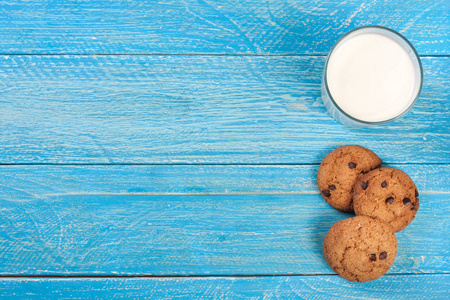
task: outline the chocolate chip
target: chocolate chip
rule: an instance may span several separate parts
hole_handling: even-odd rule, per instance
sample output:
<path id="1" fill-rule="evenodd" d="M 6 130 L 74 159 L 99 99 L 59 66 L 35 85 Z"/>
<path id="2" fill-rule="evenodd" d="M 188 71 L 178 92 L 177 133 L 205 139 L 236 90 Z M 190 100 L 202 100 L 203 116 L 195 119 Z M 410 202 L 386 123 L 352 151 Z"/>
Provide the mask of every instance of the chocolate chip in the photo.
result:
<path id="1" fill-rule="evenodd" d="M 379 258 L 381 260 L 383 260 L 387 258 L 387 252 L 384 251 L 380 253 Z"/>
<path id="2" fill-rule="evenodd" d="M 334 185 L 330 185 L 328 186 L 329 190 L 336 190 L 336 186 Z"/>
<path id="3" fill-rule="evenodd" d="M 368 182 L 364 181 L 362 181 L 361 184 L 362 189 L 365 190 L 366 190 L 368 186 Z"/>
<path id="4" fill-rule="evenodd" d="M 419 194 L 416 188 L 415 193 L 415 194 L 416 199 L 419 195 Z"/>
<path id="5" fill-rule="evenodd" d="M 394 202 L 394 198 L 391 196 L 392 197 L 388 197 L 385 201 L 386 203 L 391 204 Z"/>
<path id="6" fill-rule="evenodd" d="M 330 191 L 326 189 L 322 190 L 322 195 L 326 197 L 330 197 L 331 195 Z"/>
<path id="7" fill-rule="evenodd" d="M 411 203 L 411 199 L 407 198 L 405 198 L 403 199 L 403 203 L 405 206 L 409 206 Z"/>
<path id="8" fill-rule="evenodd" d="M 375 260 L 376 262 L 377 257 L 376 259 L 376 254 L 371 254 L 369 257 L 370 261 L 374 262 Z"/>
<path id="9" fill-rule="evenodd" d="M 411 209 L 409 210 L 415 210 L 415 204 L 413 202 Z"/>
<path id="10" fill-rule="evenodd" d="M 356 163 L 350 162 L 348 165 L 349 168 L 352 169 L 356 168 Z"/>
<path id="11" fill-rule="evenodd" d="M 386 180 L 385 182 L 384 180 L 381 184 L 382 189 L 383 188 L 386 188 L 387 186 Z"/>

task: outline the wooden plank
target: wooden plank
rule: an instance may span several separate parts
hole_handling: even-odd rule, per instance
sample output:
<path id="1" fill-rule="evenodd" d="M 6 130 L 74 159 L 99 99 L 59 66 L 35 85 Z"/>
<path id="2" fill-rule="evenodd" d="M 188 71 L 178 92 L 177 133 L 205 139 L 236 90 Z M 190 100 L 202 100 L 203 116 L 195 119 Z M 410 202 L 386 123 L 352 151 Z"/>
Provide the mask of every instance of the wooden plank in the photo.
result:
<path id="1" fill-rule="evenodd" d="M 162 165 L 79 165 L 74 166 L 66 165 L 15 165 L 7 166 L 0 166 L 0 197 L 5 200 L 13 201 L 42 199 L 54 196 L 75 195 L 156 195 L 249 194 L 318 194 L 316 180 L 318 165 Z M 421 194 L 444 193 L 450 193 L 450 165 L 396 165 L 391 164 L 387 166 L 398 168 L 409 174 L 416 184 Z"/>
<path id="2" fill-rule="evenodd" d="M 55 196 L 43 198 L 9 200 L 0 198 L 0 274 L 101 275 L 134 274 L 166 275 L 307 274 L 332 274 L 322 255 L 322 241 L 329 228 L 337 221 L 352 216 L 334 210 L 317 194 L 285 195 L 166 195 L 162 196 L 146 195 L 94 195 Z M 421 194 L 421 205 L 417 217 L 407 229 L 397 234 L 398 242 L 398 255 L 389 273 L 448 273 L 450 269 L 450 239 L 449 216 L 445 212 L 450 211 L 449 193 Z"/>
<path id="3" fill-rule="evenodd" d="M 2 4 L 0 11 L 3 16 L 0 20 L 0 53 L 23 53 L 40 54 L 44 53 L 105 54 L 150 54 L 161 53 L 184 54 L 189 53 L 262 54 L 326 54 L 340 35 L 356 27 L 375 24 L 390 27 L 404 34 L 417 48 L 420 54 L 450 54 L 449 36 L 450 8 L 447 0 L 425 1 L 389 1 L 381 3 L 367 0 L 361 1 L 295 1 L 283 2 L 274 0 L 222 1 L 141 1 L 69 0 L 50 4 L 46 1 L 34 0 L 25 2 L 14 0 Z"/>
<path id="4" fill-rule="evenodd" d="M 1 278 L 0 283 L 0 297 L 11 298 L 11 297 L 31 299 L 38 298 L 77 299 L 113 299 L 117 298 L 150 299 L 183 299 L 188 298 L 205 299 L 340 299 L 344 298 L 349 299 L 448 299 L 448 291 L 450 287 L 450 274 L 437 274 L 433 275 L 386 275 L 378 280 L 361 284 L 348 282 L 337 276 L 285 277 L 212 277 L 190 278 L 46 278 L 31 279 L 27 278 Z"/>
<path id="5" fill-rule="evenodd" d="M 403 118 L 388 125 L 367 129 L 347 128 L 335 122 L 327 113 L 321 101 L 320 84 L 324 61 L 323 57 L 156 56 L 155 56 L 0 56 L 0 75 L 1 90 L 0 111 L 0 163 L 122 163 L 189 164 L 208 163 L 217 164 L 318 163 L 331 149 L 344 144 L 359 144 L 374 150 L 388 163 L 450 163 L 450 100 L 449 75 L 450 57 L 437 57 L 423 58 L 425 77 L 423 93 L 415 107 Z"/>

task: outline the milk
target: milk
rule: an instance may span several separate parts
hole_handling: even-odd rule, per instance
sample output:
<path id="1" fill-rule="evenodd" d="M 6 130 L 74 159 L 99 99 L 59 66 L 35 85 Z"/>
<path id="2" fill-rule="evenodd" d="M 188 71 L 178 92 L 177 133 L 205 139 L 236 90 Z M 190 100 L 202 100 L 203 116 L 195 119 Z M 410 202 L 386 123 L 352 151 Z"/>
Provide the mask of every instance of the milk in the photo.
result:
<path id="1" fill-rule="evenodd" d="M 336 105 L 343 111 L 355 119 L 365 122 L 382 122 L 393 119 L 407 110 L 414 102 L 420 90 L 422 77 L 420 63 L 414 54 L 411 46 L 403 40 L 399 41 L 390 31 L 389 35 L 377 30 L 357 30 L 344 38 L 336 45 L 328 59 L 327 66 L 325 74 L 329 92 Z"/>

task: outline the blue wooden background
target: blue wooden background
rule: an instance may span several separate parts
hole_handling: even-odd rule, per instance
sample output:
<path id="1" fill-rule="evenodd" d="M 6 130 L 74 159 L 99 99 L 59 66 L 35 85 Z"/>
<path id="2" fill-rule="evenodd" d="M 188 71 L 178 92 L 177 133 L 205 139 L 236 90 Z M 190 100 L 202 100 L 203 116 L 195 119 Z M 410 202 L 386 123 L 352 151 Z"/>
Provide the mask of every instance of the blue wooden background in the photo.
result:
<path id="1" fill-rule="evenodd" d="M 182 298 L 257 299 L 286 298 L 321 299 L 326 298 L 447 299 L 450 288 L 450 67 L 450 1 L 230 1 L 181 0 L 169 1 L 37 1 L 0 1 L 0 296 L 6 298 Z M 319 163 L 330 150 L 344 144 L 358 144 L 374 150 L 387 165 L 403 169 L 414 179 L 420 192 L 421 207 L 412 225 L 397 234 L 399 253 L 389 272 L 379 280 L 362 284 L 348 282 L 336 275 L 323 260 L 321 244 L 327 231 L 336 221 L 353 216 L 334 210 L 323 201 L 316 187 L 315 178 Z M 373 24 L 390 27 L 406 36 L 420 53 L 424 71 L 423 93 L 415 106 L 403 119 L 375 128 L 355 129 L 339 125 L 327 114 L 319 94 L 326 52 L 342 34 L 356 27 Z"/>

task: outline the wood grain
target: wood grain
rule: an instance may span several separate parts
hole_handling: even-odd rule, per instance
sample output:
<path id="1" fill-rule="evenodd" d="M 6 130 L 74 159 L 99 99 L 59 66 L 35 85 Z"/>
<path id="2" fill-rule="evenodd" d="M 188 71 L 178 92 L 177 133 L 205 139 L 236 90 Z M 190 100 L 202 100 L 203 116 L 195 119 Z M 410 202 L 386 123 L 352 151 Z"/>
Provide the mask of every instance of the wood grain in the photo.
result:
<path id="1" fill-rule="evenodd" d="M 55 196 L 84 195 L 195 195 L 218 194 L 226 195 L 243 194 L 318 194 L 316 180 L 318 165 L 162 165 L 73 165 L 12 165 L 10 166 L 0 166 L 0 198 L 8 201 L 29 200 L 35 200 Z M 450 193 L 450 165 L 400 165 L 390 164 L 385 166 L 398 168 L 409 174 L 422 194 Z"/>
<path id="2" fill-rule="evenodd" d="M 352 216 L 332 209 L 318 194 L 244 195 L 105 195 L 94 194 L 54 196 L 30 199 L 18 197 L 14 200 L 0 199 L 0 274 L 105 275 L 131 274 L 172 275 L 245 274 L 332 274 L 322 255 L 322 241 L 329 228 L 337 221 Z M 448 246 L 450 242 L 448 215 L 440 212 L 449 212 L 448 193 L 421 194 L 421 206 L 416 218 L 407 229 L 397 234 L 398 242 L 398 255 L 389 273 L 447 273 L 450 268 L 450 255 Z"/>
<path id="3" fill-rule="evenodd" d="M 367 129 L 351 129 L 336 123 L 326 112 L 320 97 L 320 84 L 324 61 L 324 57 L 162 56 L 0 56 L 0 75 L 1 82 L 0 122 L 0 163 L 60 163 L 109 163 L 192 164 L 206 163 L 219 164 L 286 164 L 319 163 L 326 153 L 342 144 L 358 144 L 370 148 L 390 163 L 450 163 L 450 90 L 449 57 L 422 58 L 425 75 L 423 93 L 417 104 L 405 117 L 388 125 Z"/>
<path id="4" fill-rule="evenodd" d="M 203 0 L 147 1 L 69 0 L 65 1 L 13 0 L 0 3 L 0 224 L 0 297 L 77 299 L 130 298 L 264 299 L 268 298 L 303 299 L 334 298 L 447 299 L 450 286 L 450 224 L 449 220 L 450 170 L 450 42 L 450 5 L 448 1 L 280 1 L 270 0 L 229 1 Z M 336 276 L 323 259 L 321 243 L 328 229 L 337 221 L 352 216 L 330 208 L 317 193 L 315 180 L 318 164 L 329 151 L 343 144 L 358 144 L 374 150 L 389 166 L 398 167 L 410 174 L 421 192 L 421 206 L 415 221 L 398 235 L 398 256 L 388 275 L 367 284 L 352 284 Z M 366 129 L 347 128 L 330 119 L 320 100 L 320 84 L 325 56 L 339 36 L 356 27 L 373 24 L 387 26 L 405 35 L 421 54 L 424 68 L 424 90 L 416 106 L 407 116 L 389 125 Z"/>
<path id="5" fill-rule="evenodd" d="M 236 1 L 216 0 L 200 1 L 188 0 L 166 1 L 128 1 L 86 0 L 48 1 L 34 0 L 25 2 L 14 0 L 4 3 L 0 8 L 0 29 L 0 53 L 5 54 L 162 54 L 311 54 L 325 55 L 339 36 L 356 27 L 375 24 L 390 27 L 404 34 L 417 48 L 421 55 L 448 55 L 450 51 L 449 42 L 450 7 L 447 0 L 425 1 L 336 1 L 286 1 L 264 0 Z"/>
<path id="6" fill-rule="evenodd" d="M 450 287 L 450 275 L 386 275 L 378 280 L 361 284 L 348 282 L 337 276 L 288 277 L 284 276 L 276 277 L 239 277 L 173 278 L 81 278 L 53 279 L 49 278 L 37 279 L 9 279 L 1 278 L 0 283 L 0 297 L 14 297 L 30 299 L 39 298 L 78 299 L 112 299 L 121 298 L 158 299 L 185 299 L 189 298 L 204 299 L 347 299 L 448 299 L 448 291 Z"/>

